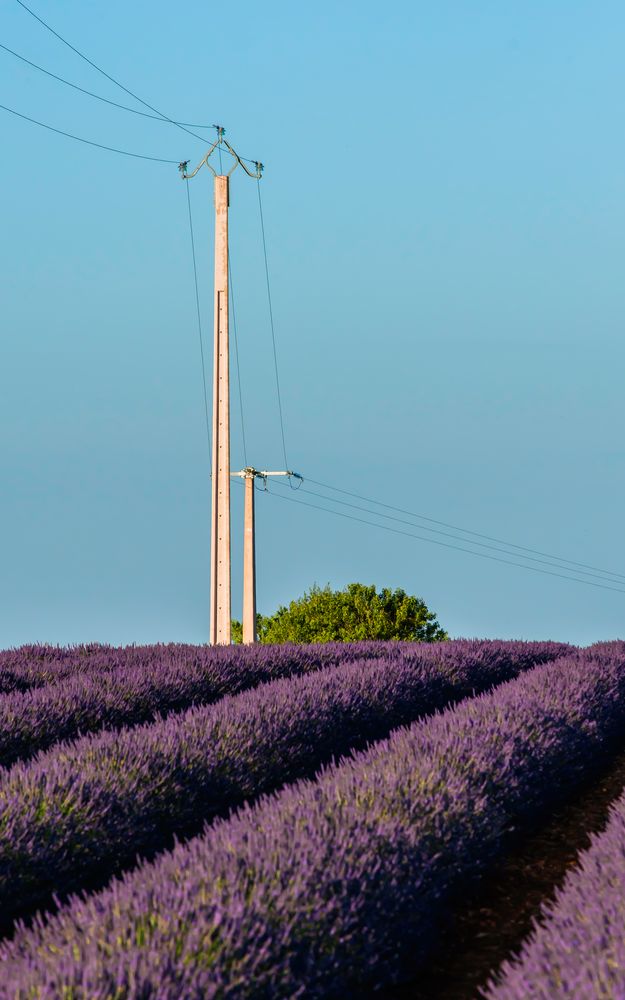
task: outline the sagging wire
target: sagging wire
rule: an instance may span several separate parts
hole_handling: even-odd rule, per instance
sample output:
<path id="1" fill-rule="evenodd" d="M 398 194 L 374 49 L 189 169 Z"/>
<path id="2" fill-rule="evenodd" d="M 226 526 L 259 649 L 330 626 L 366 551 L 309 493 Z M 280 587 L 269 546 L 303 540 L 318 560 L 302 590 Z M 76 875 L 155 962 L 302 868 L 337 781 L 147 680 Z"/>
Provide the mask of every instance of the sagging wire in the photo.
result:
<path id="1" fill-rule="evenodd" d="M 305 489 L 304 493 L 322 500 L 374 516 L 379 517 L 404 525 L 417 528 L 441 536 L 507 555 L 516 555 L 505 548 L 484 542 L 467 539 L 443 530 L 429 527 L 425 525 L 416 525 L 402 518 L 370 509 L 370 505 L 365 507 L 319 493 L 315 490 Z M 549 561 L 529 555 L 520 555 L 516 558 L 522 558 L 528 561 L 551 567 L 555 569 L 568 569 L 558 563 Z M 618 582 L 588 571 L 580 569 L 568 572 L 575 572 L 579 575 L 588 576 L 608 582 Z"/>
<path id="2" fill-rule="evenodd" d="M 389 532 L 469 554 L 481 558 L 512 566 L 537 573 L 563 579 L 580 584 L 610 591 L 625 595 L 625 590 L 618 588 L 568 575 L 519 563 L 508 559 L 504 559 L 485 553 L 476 551 L 460 546 L 419 535 L 381 524 L 315 504 L 271 491 L 271 496 L 330 514 Z M 376 512 L 367 512 L 375 516 Z"/>
<path id="3" fill-rule="evenodd" d="M 164 124 L 170 124 L 167 120 L 163 118 L 161 114 L 151 114 L 114 101 L 103 96 L 90 91 L 56 74 L 32 61 L 0 42 L 0 48 L 24 63 L 51 78 L 83 94 L 120 110 Z M 209 125 L 175 121 L 174 124 L 191 128 L 206 129 L 215 129 L 215 125 Z"/>
<path id="4" fill-rule="evenodd" d="M 289 469 L 285 439 L 283 412 L 282 403 L 276 345 L 275 329 L 269 273 L 263 210 L 259 176 L 257 186 L 259 211 L 267 292 L 269 313 L 272 341 L 274 365 L 280 425 L 283 453 L 285 468 Z"/>
<path id="5" fill-rule="evenodd" d="M 114 77 L 105 71 L 76 47 L 68 41 L 49 24 L 32 10 L 23 0 L 15 0 L 20 6 L 60 41 L 89 65 L 111 82 L 145 107 L 159 115 L 162 120 L 171 124 L 204 143 L 206 142 L 206 137 L 194 132 L 172 119 L 140 97 Z"/>
<path id="6" fill-rule="evenodd" d="M 449 528 L 455 531 L 514 549 L 553 560 L 557 563 L 564 563 L 579 568 L 570 572 L 582 572 L 586 570 L 593 570 L 607 578 L 609 582 L 618 582 L 625 581 L 625 574 L 612 571 L 608 571 L 590 564 L 585 564 L 529 547 L 520 545 L 469 529 L 465 529 L 456 525 L 377 500 L 365 497 L 358 493 L 340 488 L 312 479 L 308 476 L 308 482 L 334 492 L 357 499 L 368 504 L 380 507 L 443 527 Z M 422 525 L 417 525 L 424 530 L 431 530 Z M 610 581 L 609 577 L 618 578 Z M 387 516 L 381 514 L 375 513 L 379 516 Z M 470 543 L 470 538 L 465 540 Z"/>
<path id="7" fill-rule="evenodd" d="M 190 185 L 186 184 L 187 201 L 192 257 L 194 279 L 196 308 L 201 361 L 202 380 L 207 438 L 209 458 L 209 477 L 212 477 L 212 455 L 208 401 L 202 329 L 197 268 L 191 204 L 189 186 Z"/>
<path id="8" fill-rule="evenodd" d="M 141 154 L 114 147 L 81 137 L 57 128 L 23 114 L 10 107 L 0 104 L 1 109 L 21 119 L 55 133 L 94 147 L 129 157 L 150 161 L 169 164 L 173 164 L 178 161 L 153 156 L 145 154 Z"/>

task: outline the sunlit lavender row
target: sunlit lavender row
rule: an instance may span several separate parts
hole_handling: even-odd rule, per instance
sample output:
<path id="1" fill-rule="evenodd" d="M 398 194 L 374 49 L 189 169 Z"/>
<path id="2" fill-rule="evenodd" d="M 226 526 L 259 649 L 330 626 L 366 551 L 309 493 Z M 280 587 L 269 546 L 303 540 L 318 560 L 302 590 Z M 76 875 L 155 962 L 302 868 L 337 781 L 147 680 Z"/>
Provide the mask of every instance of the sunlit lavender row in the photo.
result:
<path id="1" fill-rule="evenodd" d="M 128 647 L 129 666 L 120 652 L 121 662 L 105 670 L 106 654 L 97 655 L 90 667 L 57 683 L 34 689 L 0 696 L 0 767 L 30 757 L 60 741 L 74 738 L 79 734 L 137 724 L 197 704 L 213 703 L 222 697 L 280 677 L 304 674 L 327 666 L 380 657 L 435 662 L 440 658 L 451 670 L 454 663 L 461 664 L 466 651 L 476 646 L 469 639 L 435 644 L 383 643 L 324 644 L 217 648 L 205 647 L 145 647 L 145 663 L 136 647 Z M 526 656 L 528 663 L 550 658 L 570 647 L 554 643 L 519 643 L 505 645 L 518 650 L 517 656 Z M 491 645 L 484 642 L 484 659 L 488 662 Z"/>
<path id="2" fill-rule="evenodd" d="M 350 662 L 302 676 L 274 681 L 208 706 L 197 707 L 133 729 L 100 733 L 51 749 L 34 762 L 18 764 L 0 776 L 0 925 L 50 903 L 53 890 L 57 895 L 102 883 L 114 872 L 132 864 L 137 854 L 150 855 L 171 845 L 174 832 L 179 838 L 199 832 L 203 822 L 261 794 L 302 776 L 313 774 L 320 764 L 388 734 L 390 730 L 477 691 L 510 678 L 561 651 L 557 644 L 484 642 L 445 643 L 434 653 L 428 645 L 401 649 L 402 655 Z"/>
<path id="3" fill-rule="evenodd" d="M 329 769 L 315 781 L 300 781 L 225 820 L 219 820 L 206 832 L 87 898 L 72 900 L 59 914 L 24 931 L 2 947 L 2 998 L 82 998 L 103 996 L 178 998 L 267 996 L 352 997 L 395 980 L 408 956 L 414 967 L 426 960 L 436 940 L 437 918 L 454 894 L 506 847 L 509 831 L 548 810 L 592 771 L 621 735 L 625 718 L 625 656 L 613 650 L 597 650 L 561 658 L 408 728 Z"/>

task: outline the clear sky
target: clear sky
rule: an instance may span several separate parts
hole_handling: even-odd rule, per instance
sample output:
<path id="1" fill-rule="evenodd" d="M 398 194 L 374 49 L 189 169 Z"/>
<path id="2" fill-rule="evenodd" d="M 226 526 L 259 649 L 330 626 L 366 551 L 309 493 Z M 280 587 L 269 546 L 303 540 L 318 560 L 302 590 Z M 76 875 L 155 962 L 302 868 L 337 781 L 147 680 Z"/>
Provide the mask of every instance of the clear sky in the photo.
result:
<path id="1" fill-rule="evenodd" d="M 625 574 L 623 433 L 625 189 L 623 116 L 625 7 L 615 0 L 430 2 L 202 3 L 29 1 L 34 10 L 99 65 L 169 116 L 196 123 L 222 123 L 238 151 L 267 165 L 262 187 L 289 464 L 307 477 L 533 549 Z M 185 191 L 176 166 L 122 157 L 52 134 L 0 111 L 1 137 L 0 648 L 30 641 L 207 641 L 209 492 L 207 449 Z M 404 589 L 422 596 L 452 635 L 562 639 L 582 643 L 624 635 L 625 595 L 491 561 L 258 495 L 259 609 L 267 614 L 316 582 L 340 587 L 353 580 Z M 238 170 L 231 185 L 231 250 L 248 460 L 258 467 L 283 467 L 255 183 Z M 207 145 L 175 129 L 106 106 L 51 80 L 0 49 L 0 104 L 97 142 L 170 159 L 199 161 Z M 103 97 L 140 107 L 61 44 L 15 2 L 3 0 L 1 42 L 28 58 Z M 191 183 L 206 351 L 212 355 L 211 178 L 205 169 Z M 233 612 L 240 612 L 241 491 L 233 490 Z M 243 465 L 241 425 L 233 380 L 233 468 Z M 309 495 L 286 493 L 291 498 L 329 505 Z"/>

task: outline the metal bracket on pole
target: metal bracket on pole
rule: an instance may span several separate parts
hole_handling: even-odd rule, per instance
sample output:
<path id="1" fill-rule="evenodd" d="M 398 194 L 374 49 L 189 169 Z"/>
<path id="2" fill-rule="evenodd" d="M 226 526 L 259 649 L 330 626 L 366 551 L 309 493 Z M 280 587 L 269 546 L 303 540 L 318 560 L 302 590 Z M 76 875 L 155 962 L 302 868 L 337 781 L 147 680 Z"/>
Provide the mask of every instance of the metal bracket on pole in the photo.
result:
<path id="1" fill-rule="evenodd" d="M 278 471 L 258 470 L 253 467 L 247 467 L 238 472 L 231 473 L 232 476 L 240 477 L 246 479 L 251 479 L 258 478 L 263 480 L 266 488 L 267 478 L 274 476 L 283 476 L 292 479 L 300 480 L 300 486 L 304 481 L 304 477 L 298 473 L 291 470 Z"/>
<path id="2" fill-rule="evenodd" d="M 179 164 L 179 169 L 184 180 L 192 179 L 204 165 L 208 166 L 214 175 L 218 176 L 209 160 L 211 156 L 218 147 L 223 146 L 231 154 L 235 161 L 226 176 L 230 177 L 238 165 L 242 168 L 248 176 L 254 179 L 260 179 L 264 169 L 264 165 L 258 161 L 247 161 L 253 164 L 254 170 L 249 169 L 245 161 L 234 149 L 225 138 L 225 128 L 216 125 L 217 133 L 217 138 L 198 165 L 191 173 L 187 173 L 187 169 L 189 161 L 184 161 Z"/>
<path id="3" fill-rule="evenodd" d="M 250 478 L 256 476 L 263 478 L 266 478 L 270 476 L 283 476 L 292 477 L 304 481 L 303 476 L 291 470 L 279 471 L 257 470 L 253 467 L 246 467 L 240 471 L 232 473 L 231 475 L 243 478 Z"/>

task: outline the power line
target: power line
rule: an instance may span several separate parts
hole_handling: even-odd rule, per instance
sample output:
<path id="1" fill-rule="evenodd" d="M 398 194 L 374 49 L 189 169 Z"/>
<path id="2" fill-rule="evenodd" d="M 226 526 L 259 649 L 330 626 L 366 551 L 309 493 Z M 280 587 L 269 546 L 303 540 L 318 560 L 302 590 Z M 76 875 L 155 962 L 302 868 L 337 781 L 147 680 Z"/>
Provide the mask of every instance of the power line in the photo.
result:
<path id="1" fill-rule="evenodd" d="M 28 59 L 0 42 L 0 48 L 42 73 L 90 97 L 124 111 L 165 124 L 169 123 L 159 114 L 151 114 L 111 100 L 88 90 L 50 71 Z M 174 124 L 192 128 L 215 129 L 216 126 L 175 121 Z"/>
<path id="2" fill-rule="evenodd" d="M 205 413 L 207 438 L 210 468 L 210 475 L 212 475 L 212 454 L 210 434 L 209 415 L 206 381 L 200 305 L 196 259 L 195 246 L 189 186 L 187 182 L 185 185 L 187 195 L 188 215 L 190 234 L 195 291 L 195 297 L 201 360 L 202 381 L 203 389 Z"/>
<path id="3" fill-rule="evenodd" d="M 273 497 L 305 506 L 386 531 L 462 552 L 485 559 L 502 563 L 545 575 L 549 575 L 581 584 L 618 593 L 625 594 L 625 590 L 567 575 L 537 568 L 469 549 L 449 543 L 421 536 L 364 519 L 302 500 L 298 500 L 293 496 L 271 493 Z M 271 492 L 268 490 L 260 492 Z"/>
<path id="4" fill-rule="evenodd" d="M 156 113 L 151 115 L 113 101 L 79 86 L 54 73 L 42 67 L 6 46 L 0 43 L 0 47 L 25 63 L 56 80 L 93 98 L 117 108 L 158 122 L 171 124 L 179 128 L 203 142 L 207 141 L 206 137 L 188 130 L 193 128 L 212 129 L 218 129 L 217 125 L 208 125 L 183 122 L 170 118 L 141 98 L 103 70 L 65 39 L 25 4 L 20 0 L 15 1 L 21 6 L 57 38 L 66 45 L 76 54 L 108 79 L 146 107 Z M 239 160 L 256 165 L 257 161 L 240 155 Z"/>
<path id="5" fill-rule="evenodd" d="M 55 133 L 94 147 L 127 156 L 155 162 L 170 164 L 175 164 L 179 161 L 155 157 L 150 155 L 137 153 L 110 146 L 90 140 L 62 130 L 32 118 L 4 105 L 0 104 L 0 109 L 10 113 L 19 118 L 34 124 Z"/>
<path id="6" fill-rule="evenodd" d="M 470 541 L 470 544 L 508 555 L 515 555 L 504 548 L 483 542 L 469 540 L 439 529 L 427 527 L 426 525 L 415 525 L 411 522 L 395 516 L 378 512 L 367 507 L 362 507 L 349 502 L 333 498 L 318 492 L 302 488 L 304 493 L 327 501 L 331 503 L 336 504 L 409 526 L 415 527 L 462 542 Z M 529 555 L 519 557 L 526 560 L 559 569 L 565 568 L 557 562 L 552 562 Z M 604 575 L 579 569 L 576 573 L 609 582 L 617 582 Z"/>
<path id="7" fill-rule="evenodd" d="M 257 184 L 259 210 L 262 240 L 267 291 L 270 323 L 272 339 L 274 365 L 277 393 L 280 424 L 285 469 L 289 468 L 286 449 L 283 414 L 277 356 L 275 333 L 268 263 L 264 222 L 260 185 L 260 179 L 258 179 Z"/>
<path id="8" fill-rule="evenodd" d="M 365 497 L 357 493 L 338 488 L 315 480 L 307 476 L 306 481 L 316 485 L 360 500 L 364 502 L 379 506 L 445 527 L 504 545 L 508 547 L 535 554 L 577 567 L 596 571 L 610 577 L 616 577 L 625 580 L 625 575 L 617 572 L 604 570 L 593 565 L 581 563 L 528 547 L 519 545 L 514 543 L 468 529 L 462 528 L 447 522 L 441 521 L 425 515 L 417 513 L 376 500 Z"/>
<path id="9" fill-rule="evenodd" d="M 140 97 L 104 70 L 62 36 L 21 0 L 15 0 L 19 5 L 60 41 L 103 76 L 141 104 L 157 114 L 164 120 L 204 143 L 206 142 L 206 138 L 190 130 L 178 122 L 172 119 Z"/>

